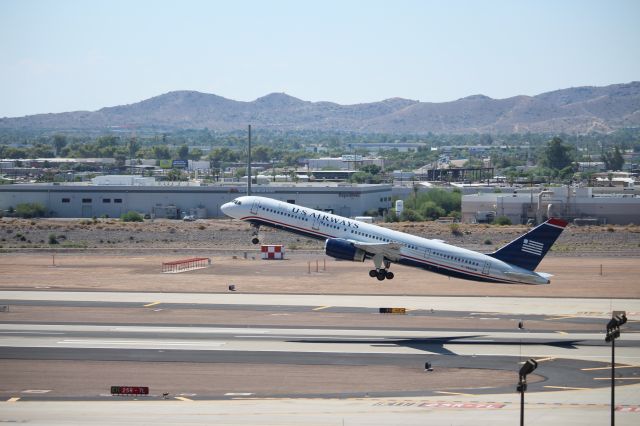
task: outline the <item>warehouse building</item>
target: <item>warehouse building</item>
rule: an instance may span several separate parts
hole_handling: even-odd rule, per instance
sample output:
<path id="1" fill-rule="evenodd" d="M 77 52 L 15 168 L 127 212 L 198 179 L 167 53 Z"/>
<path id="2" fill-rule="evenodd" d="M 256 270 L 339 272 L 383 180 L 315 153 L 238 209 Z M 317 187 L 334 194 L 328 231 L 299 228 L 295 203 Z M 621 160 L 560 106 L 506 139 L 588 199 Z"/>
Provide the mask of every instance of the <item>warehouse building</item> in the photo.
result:
<path id="1" fill-rule="evenodd" d="M 195 184 L 186 182 L 142 184 L 136 180 L 133 184 L 123 184 L 123 180 L 103 178 L 110 182 L 104 185 L 80 184 L 17 184 L 0 186 L 0 209 L 6 211 L 22 203 L 39 203 L 45 206 L 48 217 L 117 217 L 129 211 L 135 211 L 151 217 L 181 217 L 188 214 L 201 218 L 225 217 L 219 206 L 246 193 L 246 187 L 236 184 Z M 391 208 L 391 184 L 367 184 L 305 183 L 301 184 L 285 183 L 273 183 L 263 185 L 254 185 L 252 189 L 253 195 L 264 196 L 321 210 L 329 211 L 344 216 L 357 216 L 373 209 L 381 211 Z"/>
<path id="2" fill-rule="evenodd" d="M 521 189 L 515 192 L 507 194 L 501 193 L 482 193 L 462 196 L 462 221 L 468 223 L 476 223 L 491 222 L 495 217 L 504 216 L 510 219 L 512 223 L 523 224 L 529 222 L 540 223 L 549 217 L 559 217 L 580 224 L 640 224 L 640 192 L 633 188 L 607 188 L 575 187 L 561 186 L 541 190 L 537 188 Z"/>

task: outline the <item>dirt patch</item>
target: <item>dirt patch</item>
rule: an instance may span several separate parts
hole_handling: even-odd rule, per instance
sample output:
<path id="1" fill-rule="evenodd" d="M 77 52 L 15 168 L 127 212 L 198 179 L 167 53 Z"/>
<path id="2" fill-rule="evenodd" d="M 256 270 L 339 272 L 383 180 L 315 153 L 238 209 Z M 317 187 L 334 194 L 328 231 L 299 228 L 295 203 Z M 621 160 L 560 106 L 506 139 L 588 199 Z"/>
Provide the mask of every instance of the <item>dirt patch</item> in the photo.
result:
<path id="1" fill-rule="evenodd" d="M 221 397 L 226 393 L 251 393 L 265 396 L 277 394 L 308 394 L 384 392 L 441 390 L 480 387 L 503 387 L 513 384 L 513 371 L 482 369 L 438 368 L 428 373 L 417 366 L 413 368 L 396 366 L 354 365 L 303 365 L 202 363 L 166 362 L 73 361 L 55 360 L 37 361 L 29 360 L 0 360 L 0 368 L 3 372 L 0 396 L 5 398 L 18 395 L 29 396 L 22 391 L 31 389 L 48 390 L 45 397 L 95 397 L 109 393 L 111 385 L 130 386 L 150 386 L 150 394 L 157 396 L 167 392 L 174 396 L 182 394 L 194 394 L 198 396 Z M 529 382 L 540 381 L 540 377 L 529 376 Z"/>
<path id="2" fill-rule="evenodd" d="M 261 261 L 257 252 L 249 252 L 248 259 L 201 250 L 197 255 L 212 258 L 212 265 L 205 269 L 175 274 L 161 274 L 161 263 L 190 256 L 189 254 L 173 253 L 148 255 L 136 253 L 131 255 L 77 254 L 56 255 L 54 268 L 52 254 L 12 253 L 0 256 L 0 289 L 35 289 L 163 292 L 227 292 L 229 284 L 234 284 L 238 292 L 320 294 L 443 295 L 478 296 L 640 298 L 640 263 L 636 257 L 545 257 L 538 270 L 554 274 L 550 285 L 536 286 L 481 283 L 446 277 L 414 268 L 392 265 L 396 279 L 380 282 L 368 276 L 370 264 L 334 260 L 321 254 L 290 254 L 287 261 Z"/>

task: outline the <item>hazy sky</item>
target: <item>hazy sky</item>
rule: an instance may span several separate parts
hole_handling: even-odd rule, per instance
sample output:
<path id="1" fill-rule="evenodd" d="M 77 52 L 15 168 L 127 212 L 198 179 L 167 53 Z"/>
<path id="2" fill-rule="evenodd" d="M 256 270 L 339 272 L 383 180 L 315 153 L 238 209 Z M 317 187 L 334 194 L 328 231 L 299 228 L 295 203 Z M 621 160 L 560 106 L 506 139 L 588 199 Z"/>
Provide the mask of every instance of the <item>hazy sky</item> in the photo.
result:
<path id="1" fill-rule="evenodd" d="M 520 94 L 533 95 L 556 89 L 585 85 L 603 85 L 640 80 L 640 0 L 585 1 L 553 0 L 466 1 L 388 0 L 196 1 L 0 0 L 0 117 L 80 110 L 94 110 L 107 106 L 131 103 L 174 90 L 197 90 L 247 102 L 272 92 L 284 92 L 305 100 L 350 104 L 400 97 L 431 102 L 449 101 L 477 93 L 500 99 Z"/>

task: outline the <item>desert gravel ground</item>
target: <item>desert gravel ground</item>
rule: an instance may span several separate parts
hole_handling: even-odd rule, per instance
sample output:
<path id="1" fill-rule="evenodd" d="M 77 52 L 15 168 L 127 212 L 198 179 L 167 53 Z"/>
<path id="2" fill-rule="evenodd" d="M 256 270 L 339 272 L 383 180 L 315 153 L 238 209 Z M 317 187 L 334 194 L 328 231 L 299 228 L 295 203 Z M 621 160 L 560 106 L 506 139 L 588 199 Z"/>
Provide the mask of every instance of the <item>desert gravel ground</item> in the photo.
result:
<path id="1" fill-rule="evenodd" d="M 250 228 L 246 223 L 230 219 L 202 220 L 191 222 L 168 220 L 146 221 L 142 223 L 126 223 L 113 219 L 82 220 L 72 219 L 27 219 L 4 218 L 0 220 L 0 249 L 26 249 L 98 248 L 114 250 L 126 248 L 164 250 L 176 248 L 217 249 L 241 249 L 250 248 Z M 592 226 L 584 227 L 568 226 L 553 247 L 553 254 L 588 255 L 640 256 L 640 225 L 623 226 Z M 528 228 L 524 225 L 502 226 L 461 224 L 457 225 L 458 233 L 452 232 L 451 225 L 431 222 L 414 223 L 381 224 L 390 228 L 428 238 L 442 239 L 449 243 L 484 252 L 491 252 L 525 232 Z M 261 237 L 264 243 L 285 244 L 289 250 L 302 249 L 322 249 L 323 243 L 280 231 L 262 228 Z M 59 243 L 54 245 L 49 244 L 50 235 Z"/>
<path id="2" fill-rule="evenodd" d="M 380 282 L 367 277 L 371 262 L 359 263 L 339 261 L 324 255 L 321 242 L 279 231 L 267 229 L 261 232 L 262 242 L 284 244 L 287 252 L 285 261 L 262 261 L 257 247 L 250 244 L 249 225 L 235 220 L 203 220 L 188 222 L 164 220 L 140 223 L 123 223 L 114 219 L 86 220 L 19 219 L 3 218 L 0 222 L 0 289 L 30 288 L 184 292 L 225 292 L 232 283 L 242 292 L 278 293 L 439 295 L 640 298 L 640 226 L 568 227 L 537 270 L 553 274 L 552 284 L 547 286 L 510 285 L 470 282 L 397 265 L 392 266 L 396 280 Z M 454 235 L 449 224 L 425 223 L 398 223 L 390 225 L 395 229 L 431 238 L 438 238 L 462 247 L 489 252 L 527 231 L 525 226 L 459 225 L 459 235 Z M 161 263 L 194 256 L 212 258 L 212 264 L 209 268 L 177 274 L 161 274 Z M 48 244 L 48 235 L 53 235 L 59 244 Z"/>
<path id="3" fill-rule="evenodd" d="M 638 257 L 548 257 L 541 263 L 539 270 L 554 274 L 551 285 L 538 286 L 480 283 L 446 277 L 417 269 L 393 265 L 396 279 L 380 282 L 367 276 L 370 264 L 339 261 L 326 257 L 322 252 L 291 254 L 287 260 L 277 261 L 260 260 L 258 251 L 249 252 L 247 257 L 202 250 L 194 254 L 212 259 L 212 265 L 208 268 L 175 274 L 161 273 L 161 262 L 183 259 L 193 256 L 193 252 L 172 251 L 164 254 L 130 252 L 123 254 L 79 253 L 57 254 L 31 253 L 8 253 L 0 256 L 0 289 L 30 289 L 171 292 L 227 292 L 229 284 L 235 284 L 238 292 L 319 294 L 373 294 L 486 296 L 640 298 L 640 263 Z"/>

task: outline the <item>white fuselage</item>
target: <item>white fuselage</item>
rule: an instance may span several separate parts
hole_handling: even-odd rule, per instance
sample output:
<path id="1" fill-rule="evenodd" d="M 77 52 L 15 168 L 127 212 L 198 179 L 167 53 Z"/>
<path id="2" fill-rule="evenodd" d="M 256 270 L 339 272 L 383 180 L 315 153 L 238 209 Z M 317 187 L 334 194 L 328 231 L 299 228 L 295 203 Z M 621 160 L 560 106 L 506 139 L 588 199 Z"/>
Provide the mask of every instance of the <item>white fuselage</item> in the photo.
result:
<path id="1" fill-rule="evenodd" d="M 505 283 L 538 284 L 549 284 L 549 279 L 544 275 L 515 266 L 481 253 L 447 244 L 437 239 L 428 239 L 336 215 L 264 197 L 244 196 L 222 206 L 222 212 L 231 217 L 256 224 L 268 226 L 322 240 L 333 239 L 341 239 L 363 243 L 398 243 L 400 247 L 398 257 L 389 259 L 393 262 L 425 269 L 438 273 L 472 280 Z"/>

